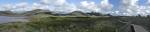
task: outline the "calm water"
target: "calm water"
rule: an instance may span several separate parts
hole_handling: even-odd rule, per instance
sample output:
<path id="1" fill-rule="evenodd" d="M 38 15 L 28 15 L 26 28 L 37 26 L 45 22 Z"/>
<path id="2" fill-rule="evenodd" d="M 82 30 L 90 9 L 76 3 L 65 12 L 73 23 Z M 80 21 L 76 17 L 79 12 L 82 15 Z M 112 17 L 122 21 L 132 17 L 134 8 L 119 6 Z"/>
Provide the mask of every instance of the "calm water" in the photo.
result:
<path id="1" fill-rule="evenodd" d="M 22 21 L 20 22 L 28 21 L 27 17 L 23 16 L 14 16 L 16 17 L 8 16 L 0 16 L 0 23 L 4 23 L 13 22 Z"/>

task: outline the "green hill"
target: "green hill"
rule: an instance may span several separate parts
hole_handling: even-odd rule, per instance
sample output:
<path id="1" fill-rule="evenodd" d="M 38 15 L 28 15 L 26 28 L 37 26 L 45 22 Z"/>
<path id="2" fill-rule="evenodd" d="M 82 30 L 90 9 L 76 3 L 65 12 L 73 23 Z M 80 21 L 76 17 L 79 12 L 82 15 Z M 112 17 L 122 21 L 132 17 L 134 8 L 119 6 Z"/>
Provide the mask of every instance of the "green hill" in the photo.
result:
<path id="1" fill-rule="evenodd" d="M 116 21 L 108 17 L 58 17 L 60 16 L 56 17 L 57 16 L 51 17 L 42 17 L 38 16 L 38 17 L 35 16 L 31 18 L 33 19 L 29 20 L 32 22 L 21 23 L 23 22 L 17 22 L 11 23 L 1 24 L 0 27 L 0 32 L 8 32 L 12 31 L 17 32 L 116 32 L 116 31 L 120 25 L 116 25 L 117 23 L 118 22 L 114 22 L 112 21 Z"/>

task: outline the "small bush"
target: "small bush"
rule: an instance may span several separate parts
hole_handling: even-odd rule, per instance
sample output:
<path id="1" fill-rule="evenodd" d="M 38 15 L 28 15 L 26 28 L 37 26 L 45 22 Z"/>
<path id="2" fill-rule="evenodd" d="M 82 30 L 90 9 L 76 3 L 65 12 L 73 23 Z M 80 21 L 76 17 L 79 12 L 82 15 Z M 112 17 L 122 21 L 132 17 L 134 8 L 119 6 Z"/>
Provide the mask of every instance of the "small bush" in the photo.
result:
<path id="1" fill-rule="evenodd" d="M 11 25 L 7 24 L 8 26 L 8 27 L 5 25 L 1 25 L 0 28 L 2 28 L 6 27 L 8 29 L 1 29 L 0 32 L 7 31 L 5 30 L 10 31 L 12 30 L 13 32 L 14 30 L 10 28 L 15 28 L 15 32 L 17 30 L 20 32 L 115 32 L 116 30 L 117 29 L 115 24 L 112 23 L 114 22 L 110 21 L 112 20 L 108 18 L 94 17 L 51 17 L 53 16 L 45 17 L 38 17 L 40 16 L 31 18 L 31 21 L 24 24 L 19 23 L 21 24 L 16 24 L 12 23 L 15 25 Z"/>

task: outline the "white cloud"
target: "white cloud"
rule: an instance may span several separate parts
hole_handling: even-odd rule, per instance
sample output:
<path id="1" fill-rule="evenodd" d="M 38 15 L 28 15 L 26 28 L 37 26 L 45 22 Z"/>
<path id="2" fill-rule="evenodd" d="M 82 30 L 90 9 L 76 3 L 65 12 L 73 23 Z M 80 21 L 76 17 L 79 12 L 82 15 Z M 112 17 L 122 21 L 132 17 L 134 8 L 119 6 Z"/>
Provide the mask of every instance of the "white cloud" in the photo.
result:
<path id="1" fill-rule="evenodd" d="M 82 4 L 81 5 L 84 7 L 89 8 L 87 9 L 92 9 L 97 7 L 95 3 L 96 2 L 92 2 L 84 1 L 80 3 Z"/>
<path id="2" fill-rule="evenodd" d="M 128 5 L 132 6 L 137 5 L 139 0 L 122 0 L 123 3 L 121 4 Z"/>
<path id="3" fill-rule="evenodd" d="M 1 10 L 11 10 L 13 8 L 12 4 L 5 4 L 1 6 Z"/>
<path id="4" fill-rule="evenodd" d="M 49 8 L 53 8 L 48 6 L 49 5 L 42 5 L 38 3 L 34 3 L 32 6 L 32 10 L 37 9 L 43 9 L 48 10 Z"/>
<path id="5" fill-rule="evenodd" d="M 102 0 L 100 5 L 98 6 L 98 4 L 95 3 L 96 3 L 90 0 L 83 0 L 80 2 L 81 5 L 76 5 L 72 3 L 69 3 L 66 0 L 41 0 L 42 1 L 42 5 L 39 6 L 42 6 L 44 8 L 43 6 L 44 6 L 43 4 L 48 5 L 49 7 L 45 7 L 45 8 L 50 8 L 50 10 L 52 10 L 52 11 L 57 11 L 57 12 L 72 12 L 72 11 L 80 10 L 84 12 L 91 12 L 91 11 L 94 11 L 94 12 L 103 12 L 103 11 L 112 9 L 113 5 L 109 3 L 109 1 L 108 0 Z M 104 10 L 102 11 L 102 10 Z M 100 6 L 100 7 L 99 6 Z"/>
<path id="6" fill-rule="evenodd" d="M 91 12 L 89 11 L 101 12 L 102 9 L 100 8 L 107 8 L 111 9 L 109 8 L 113 6 L 109 3 L 108 4 L 108 0 L 103 0 L 100 5 L 102 7 L 98 7 L 98 6 L 99 5 L 94 2 L 90 0 L 83 0 L 79 3 L 82 5 L 77 5 L 73 3 L 69 3 L 65 0 L 40 0 L 40 3 L 33 3 L 32 5 L 26 2 L 18 3 L 14 4 L 16 5 L 11 5 L 7 6 L 7 5 L 5 6 L 12 9 L 12 11 L 16 11 L 14 12 L 19 11 L 23 11 L 28 10 L 26 11 L 37 9 L 48 9 L 52 11 L 56 12 L 60 13 L 58 12 L 63 12 L 67 13 L 75 11 L 80 10 L 84 12 Z M 105 6 L 102 6 L 103 5 Z M 11 7 L 9 7 L 9 6 L 10 6 Z"/>
<path id="7" fill-rule="evenodd" d="M 23 12 L 32 10 L 32 8 L 30 4 L 26 2 L 21 2 L 23 3 L 19 3 L 15 5 L 13 5 L 13 9 L 10 11 L 13 11 L 15 13 L 22 13 Z"/>
<path id="8" fill-rule="evenodd" d="M 114 5 L 113 7 L 113 4 L 109 3 L 109 0 L 101 0 L 100 4 L 97 4 L 93 1 L 89 0 L 83 0 L 78 4 L 80 5 L 77 5 L 73 3 L 68 3 L 67 0 L 40 0 L 40 3 L 36 3 L 30 4 L 26 2 L 18 3 L 14 5 L 10 4 L 1 5 L 3 6 L 0 8 L 4 8 L 0 10 L 6 10 L 19 11 L 19 12 L 22 11 L 27 11 L 35 9 L 48 9 L 55 12 L 60 13 L 60 12 L 65 13 L 67 13 L 75 11 L 80 10 L 84 12 L 92 12 L 90 11 L 105 13 L 111 13 L 116 15 L 116 14 L 120 15 L 133 16 L 140 14 L 141 15 L 145 15 L 143 16 L 148 15 L 150 14 L 150 5 L 149 7 L 150 3 L 150 0 L 148 0 L 147 4 L 144 6 L 140 6 L 138 1 L 140 0 L 122 0 L 121 6 L 120 7 L 122 8 L 118 8 L 121 10 L 115 11 L 110 10 L 113 9 Z"/>
<path id="9" fill-rule="evenodd" d="M 82 2 L 80 2 L 82 8 L 85 8 L 83 9 L 84 10 L 84 9 L 88 9 L 87 11 L 89 10 L 89 11 L 96 11 L 98 8 L 97 5 L 95 4 L 95 2 L 92 2 L 92 1 L 82 1 Z M 82 10 L 82 9 L 81 10 Z"/>
<path id="10" fill-rule="evenodd" d="M 40 0 L 41 2 L 41 4 L 50 5 L 62 5 L 66 3 L 66 0 Z"/>
<path id="11" fill-rule="evenodd" d="M 121 13 L 127 16 L 137 16 L 137 15 L 142 15 L 142 16 L 150 15 L 150 12 L 149 12 L 150 11 L 150 8 L 149 8 L 150 6 L 146 6 L 146 5 L 144 6 L 145 5 L 141 6 L 139 5 L 139 2 L 138 2 L 139 0 L 122 0 L 122 6 L 121 6 L 122 8 L 119 9 L 123 9 L 121 11 L 123 11 L 124 13 Z M 149 1 L 147 2 L 148 3 Z M 148 4 L 147 4 L 148 5 Z"/>
<path id="12" fill-rule="evenodd" d="M 53 11 L 58 13 L 61 12 L 66 12 L 64 13 L 70 12 L 74 10 L 77 10 L 77 8 L 75 4 L 71 3 L 69 3 L 65 0 L 40 0 L 42 1 L 40 7 L 41 8 L 45 8 L 46 10 L 46 8 Z M 43 6 L 43 4 L 44 4 L 44 5 Z"/>
<path id="13" fill-rule="evenodd" d="M 32 9 L 36 9 L 40 8 L 40 5 L 42 4 L 37 3 L 33 3 L 32 8 Z"/>
<path id="14" fill-rule="evenodd" d="M 150 0 L 148 0 L 147 3 L 148 4 L 150 4 Z"/>
<path id="15" fill-rule="evenodd" d="M 124 8 L 119 8 L 124 10 L 121 10 L 125 12 L 122 14 L 125 14 L 127 16 L 134 16 L 138 14 L 136 12 L 140 11 L 139 8 L 140 8 L 138 4 L 138 1 L 140 0 L 122 0 L 122 6 L 120 6 Z"/>
<path id="16" fill-rule="evenodd" d="M 61 5 L 67 4 L 66 0 L 57 0 L 56 3 L 56 4 Z"/>
<path id="17" fill-rule="evenodd" d="M 112 11 L 113 7 L 113 6 L 110 2 L 109 4 L 109 0 L 101 0 L 100 4 L 98 6 L 99 10 L 100 8 L 99 12 L 102 13 L 106 14 L 114 12 Z"/>
<path id="18" fill-rule="evenodd" d="M 53 2 L 57 0 L 55 0 L 40 0 L 42 4 L 46 4 L 55 3 Z"/>
<path id="19" fill-rule="evenodd" d="M 69 3 L 65 0 L 39 0 L 42 2 L 40 3 L 34 3 L 32 7 L 32 8 L 37 9 L 38 8 L 43 9 L 47 9 L 51 10 L 55 12 L 59 12 L 57 13 L 61 12 L 65 12 L 65 13 L 74 11 L 79 10 L 83 11 L 84 12 L 88 12 L 92 11 L 104 13 L 109 13 L 121 15 L 132 16 L 138 15 L 138 14 L 142 15 L 146 15 L 150 14 L 150 6 L 140 6 L 138 1 L 140 0 L 122 0 L 122 3 L 119 9 L 122 9 L 118 11 L 114 11 L 110 10 L 113 9 L 113 6 L 110 2 L 109 4 L 109 0 L 101 0 L 100 4 L 96 4 L 96 3 L 90 0 L 83 0 L 79 3 L 82 5 L 76 5 L 73 3 Z M 149 3 L 150 5 L 150 0 L 146 3 Z M 23 4 L 20 6 L 25 6 L 27 5 L 23 5 Z"/>
<path id="20" fill-rule="evenodd" d="M 113 5 L 109 3 L 109 0 L 102 0 L 100 4 L 100 8 L 103 9 L 112 9 Z"/>
<path id="21" fill-rule="evenodd" d="M 2 6 L 1 8 L 0 6 L 1 10 L 6 11 L 6 10 L 11 11 L 16 13 L 20 12 L 18 13 L 28 11 L 32 10 L 32 7 L 28 4 L 30 3 L 24 2 L 21 3 L 13 4 L 6 4 L 2 5 Z"/>
<path id="22" fill-rule="evenodd" d="M 18 8 L 23 8 L 28 7 L 29 4 L 25 2 L 21 2 L 23 3 L 19 3 L 15 5 L 17 9 Z"/>

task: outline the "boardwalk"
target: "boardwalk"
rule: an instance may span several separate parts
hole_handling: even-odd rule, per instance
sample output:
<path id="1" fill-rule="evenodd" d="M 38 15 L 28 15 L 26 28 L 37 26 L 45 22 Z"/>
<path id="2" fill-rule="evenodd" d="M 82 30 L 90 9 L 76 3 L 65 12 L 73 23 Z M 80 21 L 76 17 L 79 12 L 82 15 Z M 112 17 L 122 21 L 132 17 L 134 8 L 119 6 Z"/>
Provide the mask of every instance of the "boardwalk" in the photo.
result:
<path id="1" fill-rule="evenodd" d="M 124 25 L 122 29 L 124 30 L 120 31 L 121 32 L 148 32 L 146 29 L 139 25 L 131 24 L 131 22 L 124 22 L 120 20 L 118 20 L 122 23 L 126 23 L 125 27 Z"/>
<path id="2" fill-rule="evenodd" d="M 145 31 L 147 30 L 145 29 L 141 26 L 137 25 L 133 25 L 135 30 L 135 32 L 147 32 L 149 31 Z"/>

